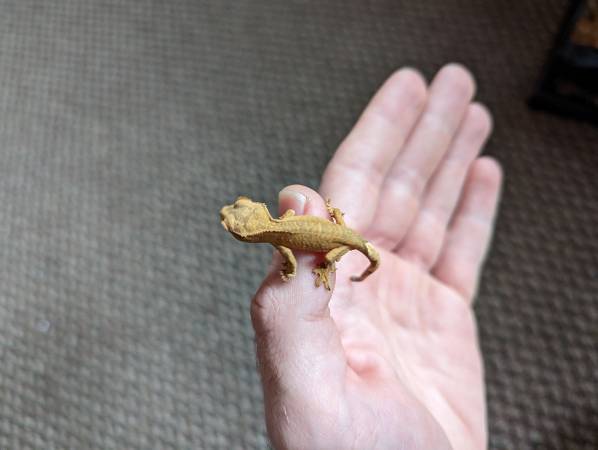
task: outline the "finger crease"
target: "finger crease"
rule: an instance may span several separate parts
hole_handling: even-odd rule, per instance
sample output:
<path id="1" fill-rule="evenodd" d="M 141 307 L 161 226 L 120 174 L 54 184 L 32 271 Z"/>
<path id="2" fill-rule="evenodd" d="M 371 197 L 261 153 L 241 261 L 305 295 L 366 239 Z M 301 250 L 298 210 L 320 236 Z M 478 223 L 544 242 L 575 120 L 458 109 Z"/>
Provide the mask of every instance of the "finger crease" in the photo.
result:
<path id="1" fill-rule="evenodd" d="M 423 176 L 416 170 L 404 166 L 398 165 L 394 170 L 390 179 L 393 189 L 400 191 L 407 191 L 416 198 L 419 198 L 425 187 L 425 181 Z"/>
<path id="2" fill-rule="evenodd" d="M 347 159 L 343 158 L 334 162 L 336 170 L 341 174 L 343 178 L 354 179 L 350 176 L 356 176 L 360 178 L 366 178 L 370 181 L 374 181 L 381 184 L 386 174 L 386 170 L 384 165 L 375 163 L 374 160 L 369 161 L 358 158 Z"/>
<path id="3" fill-rule="evenodd" d="M 439 136 L 435 136 L 435 139 L 442 140 L 447 143 L 451 141 L 456 129 L 456 124 L 451 123 L 452 121 L 448 116 L 432 112 L 427 112 L 422 119 L 422 127 L 426 132 L 426 134 L 441 135 Z"/>

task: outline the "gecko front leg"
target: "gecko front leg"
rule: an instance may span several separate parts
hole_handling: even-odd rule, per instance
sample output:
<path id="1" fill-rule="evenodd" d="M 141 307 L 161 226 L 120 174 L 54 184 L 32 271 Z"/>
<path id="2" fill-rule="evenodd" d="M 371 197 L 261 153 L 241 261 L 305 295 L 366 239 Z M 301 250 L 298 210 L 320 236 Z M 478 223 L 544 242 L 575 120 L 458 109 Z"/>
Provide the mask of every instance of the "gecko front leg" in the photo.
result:
<path id="1" fill-rule="evenodd" d="M 296 275 L 297 266 L 297 262 L 295 257 L 291 249 L 287 247 L 276 245 L 275 247 L 280 253 L 284 259 L 280 273 L 283 281 L 287 281 Z"/>
<path id="2" fill-rule="evenodd" d="M 351 247 L 345 246 L 340 246 L 329 251 L 325 256 L 325 261 L 317 268 L 312 271 L 316 276 L 315 284 L 318 288 L 322 283 L 326 289 L 330 291 L 330 275 L 336 271 L 335 262 L 339 261 L 341 257 L 349 251 Z"/>
<path id="3" fill-rule="evenodd" d="M 326 203 L 326 207 L 328 211 L 328 212 L 335 223 L 340 225 L 342 226 L 346 226 L 343 218 L 344 214 L 339 208 L 336 208 L 331 205 L 331 200 L 327 198 Z"/>

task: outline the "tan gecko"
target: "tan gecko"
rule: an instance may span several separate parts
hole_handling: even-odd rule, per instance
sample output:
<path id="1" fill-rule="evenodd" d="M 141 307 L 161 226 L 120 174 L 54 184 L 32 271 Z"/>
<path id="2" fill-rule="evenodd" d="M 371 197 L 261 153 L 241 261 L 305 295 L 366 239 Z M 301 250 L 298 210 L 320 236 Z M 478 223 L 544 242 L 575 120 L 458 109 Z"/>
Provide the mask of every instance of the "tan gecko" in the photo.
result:
<path id="1" fill-rule="evenodd" d="M 354 231 L 345 225 L 342 212 L 330 205 L 330 200 L 326 205 L 332 220 L 307 215 L 299 216 L 290 208 L 278 219 L 272 217 L 264 203 L 255 202 L 248 198 L 241 196 L 231 205 L 224 206 L 220 212 L 221 221 L 224 228 L 240 241 L 256 243 L 270 243 L 281 253 L 284 259 L 281 275 L 284 282 L 296 275 L 297 263 L 292 250 L 297 250 L 326 253 L 325 260 L 320 267 L 313 269 L 316 278 L 315 282 L 316 286 L 324 285 L 330 291 L 330 274 L 335 271 L 335 264 L 345 254 L 354 249 L 364 254 L 370 261 L 370 266 L 359 276 L 352 277 L 352 281 L 362 281 L 379 267 L 380 258 L 374 247 Z"/>

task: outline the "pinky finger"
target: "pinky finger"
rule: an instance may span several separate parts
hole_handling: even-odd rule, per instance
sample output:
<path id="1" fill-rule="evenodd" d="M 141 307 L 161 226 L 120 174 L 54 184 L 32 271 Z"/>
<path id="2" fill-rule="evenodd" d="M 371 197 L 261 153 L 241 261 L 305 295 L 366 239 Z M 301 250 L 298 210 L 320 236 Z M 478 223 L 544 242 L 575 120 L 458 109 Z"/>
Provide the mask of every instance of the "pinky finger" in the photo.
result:
<path id="1" fill-rule="evenodd" d="M 459 205 L 449 227 L 440 257 L 432 272 L 435 277 L 464 296 L 468 303 L 472 302 L 477 290 L 478 281 L 482 267 L 492 235 L 502 179 L 502 173 L 499 164 L 493 159 L 489 157 L 480 157 L 471 165 Z"/>

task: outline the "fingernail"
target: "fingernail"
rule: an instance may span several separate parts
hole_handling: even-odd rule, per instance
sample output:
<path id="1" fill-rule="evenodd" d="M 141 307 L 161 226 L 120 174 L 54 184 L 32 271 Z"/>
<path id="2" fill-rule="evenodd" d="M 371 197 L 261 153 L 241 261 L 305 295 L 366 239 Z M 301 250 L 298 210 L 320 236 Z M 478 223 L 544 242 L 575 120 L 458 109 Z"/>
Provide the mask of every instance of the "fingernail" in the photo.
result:
<path id="1" fill-rule="evenodd" d="M 296 214 L 303 214 L 307 200 L 307 197 L 301 193 L 290 189 L 284 189 L 279 192 L 279 206 L 282 212 L 292 208 Z"/>

